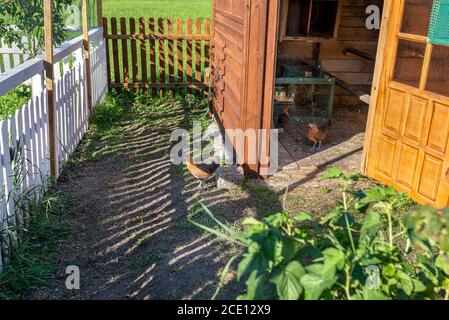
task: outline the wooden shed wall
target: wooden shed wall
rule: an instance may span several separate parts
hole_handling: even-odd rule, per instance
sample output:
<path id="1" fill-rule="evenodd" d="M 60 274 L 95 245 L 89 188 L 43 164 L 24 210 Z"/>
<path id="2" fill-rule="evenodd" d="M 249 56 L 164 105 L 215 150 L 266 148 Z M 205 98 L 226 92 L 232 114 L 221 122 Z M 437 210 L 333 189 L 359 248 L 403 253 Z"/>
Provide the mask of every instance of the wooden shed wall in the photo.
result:
<path id="1" fill-rule="evenodd" d="M 338 31 L 338 38 L 324 39 L 320 40 L 321 45 L 320 58 L 321 64 L 325 70 L 333 74 L 356 88 L 361 90 L 366 93 L 370 94 L 374 68 L 374 62 L 369 61 L 350 54 L 345 55 L 343 52 L 346 48 L 352 48 L 375 55 L 376 53 L 379 34 L 379 30 L 368 30 L 365 25 L 368 14 L 366 14 L 366 8 L 370 5 L 378 5 L 382 10 L 383 0 L 342 0 L 341 16 Z M 278 58 L 280 59 L 299 58 L 311 63 L 313 62 L 314 55 L 314 44 L 308 42 L 293 40 L 289 40 L 279 43 Z M 352 96 L 342 88 L 337 87 L 335 104 L 340 105 L 352 105 L 361 103 L 356 97 Z"/>

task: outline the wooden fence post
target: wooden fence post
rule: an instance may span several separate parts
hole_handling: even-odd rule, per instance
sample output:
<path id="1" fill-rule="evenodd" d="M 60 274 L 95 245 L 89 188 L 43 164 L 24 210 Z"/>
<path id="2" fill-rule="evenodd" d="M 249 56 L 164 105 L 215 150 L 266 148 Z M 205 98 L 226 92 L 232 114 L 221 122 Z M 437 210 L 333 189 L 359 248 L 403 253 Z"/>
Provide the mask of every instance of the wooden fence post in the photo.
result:
<path id="1" fill-rule="evenodd" d="M 91 65 L 90 67 L 90 44 L 89 37 L 88 14 L 88 0 L 82 0 L 82 27 L 83 33 L 84 53 L 86 72 L 87 97 L 87 103 L 89 111 L 89 115 L 90 117 L 93 113 L 92 90 Z"/>
<path id="2" fill-rule="evenodd" d="M 103 7 L 102 0 L 97 0 L 97 21 L 98 27 L 103 27 Z"/>
<path id="3" fill-rule="evenodd" d="M 56 110 L 54 86 L 53 51 L 53 29 L 52 4 L 52 0 L 44 0 L 44 19 L 45 41 L 45 58 L 44 62 L 45 66 L 45 77 L 47 93 L 49 129 L 49 139 L 50 165 L 52 177 L 57 178 L 58 174 L 58 164 L 57 145 Z"/>

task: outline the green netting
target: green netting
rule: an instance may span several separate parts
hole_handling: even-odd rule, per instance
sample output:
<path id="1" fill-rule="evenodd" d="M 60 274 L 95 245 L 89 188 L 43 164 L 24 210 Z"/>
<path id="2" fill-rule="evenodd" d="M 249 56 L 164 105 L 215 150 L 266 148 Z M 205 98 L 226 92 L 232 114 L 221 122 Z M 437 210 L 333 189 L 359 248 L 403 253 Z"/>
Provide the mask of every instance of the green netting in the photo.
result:
<path id="1" fill-rule="evenodd" d="M 435 0 L 433 6 L 432 10 L 431 21 L 429 31 L 429 42 L 433 44 L 449 46 L 449 0 Z"/>

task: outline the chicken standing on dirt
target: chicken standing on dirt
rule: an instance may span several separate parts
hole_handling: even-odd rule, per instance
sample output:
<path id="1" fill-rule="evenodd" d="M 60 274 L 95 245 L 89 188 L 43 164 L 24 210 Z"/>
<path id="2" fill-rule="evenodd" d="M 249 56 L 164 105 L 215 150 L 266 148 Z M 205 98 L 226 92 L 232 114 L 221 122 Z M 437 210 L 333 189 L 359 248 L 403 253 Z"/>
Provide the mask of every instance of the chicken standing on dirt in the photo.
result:
<path id="1" fill-rule="evenodd" d="M 197 187 L 201 189 L 203 188 L 205 183 L 214 175 L 216 170 L 218 169 L 219 165 L 215 164 L 196 164 L 194 163 L 192 155 L 190 155 L 187 160 L 186 162 L 186 166 L 188 170 L 191 174 L 193 176 L 197 179 L 201 181 L 200 185 Z"/>
<path id="2" fill-rule="evenodd" d="M 309 124 L 308 137 L 309 140 L 314 143 L 313 148 L 314 150 L 316 147 L 318 143 L 319 148 L 321 148 L 322 143 L 326 140 L 330 132 L 331 121 L 330 123 L 330 120 L 328 124 L 326 127 L 322 127 L 320 128 L 317 123 L 313 123 Z"/>

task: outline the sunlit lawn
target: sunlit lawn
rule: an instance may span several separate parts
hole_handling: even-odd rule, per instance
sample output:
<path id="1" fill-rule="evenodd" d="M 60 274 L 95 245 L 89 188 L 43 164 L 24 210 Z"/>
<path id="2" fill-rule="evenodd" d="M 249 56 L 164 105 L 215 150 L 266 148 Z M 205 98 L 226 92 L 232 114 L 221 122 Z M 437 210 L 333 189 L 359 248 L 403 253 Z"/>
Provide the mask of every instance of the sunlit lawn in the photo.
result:
<path id="1" fill-rule="evenodd" d="M 211 0 L 103 0 L 104 14 L 105 17 L 139 17 L 172 18 L 201 17 L 203 18 L 211 16 Z"/>

